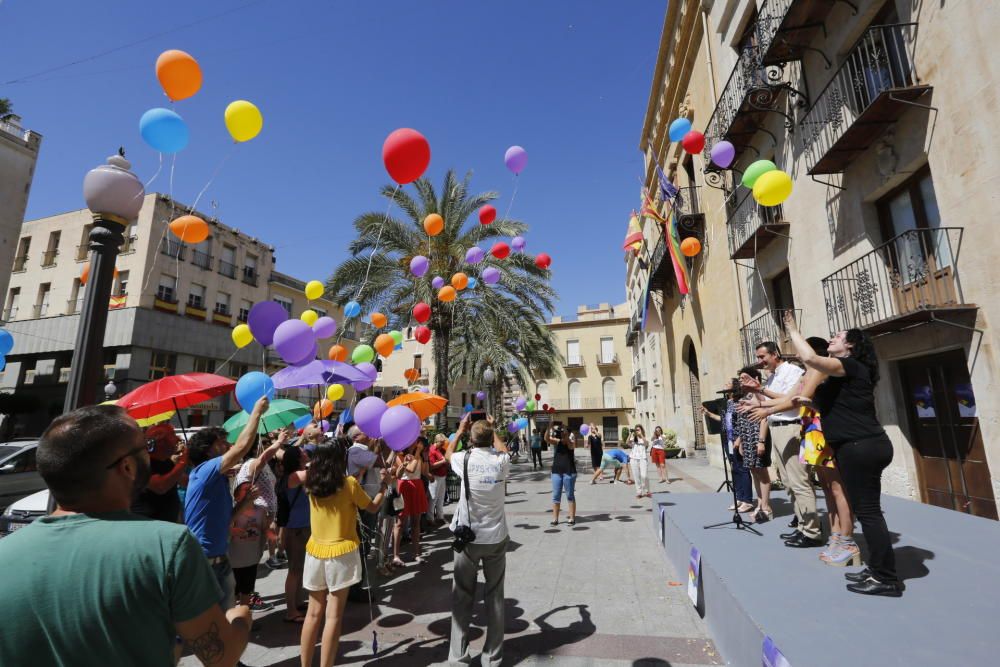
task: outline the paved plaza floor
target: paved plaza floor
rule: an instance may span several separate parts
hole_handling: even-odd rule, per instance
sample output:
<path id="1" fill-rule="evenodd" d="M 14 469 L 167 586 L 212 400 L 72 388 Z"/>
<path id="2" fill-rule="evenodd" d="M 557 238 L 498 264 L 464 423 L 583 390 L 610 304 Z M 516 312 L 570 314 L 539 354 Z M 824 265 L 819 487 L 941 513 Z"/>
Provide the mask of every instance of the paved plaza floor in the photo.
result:
<path id="1" fill-rule="evenodd" d="M 589 453 L 578 451 L 577 525 L 550 527 L 551 490 L 546 452 L 546 470 L 533 472 L 529 463 L 515 463 L 506 503 L 511 542 L 507 560 L 505 665 L 641 665 L 678 667 L 723 664 L 682 584 L 687 574 L 673 572 L 654 533 L 649 499 L 636 499 L 633 485 L 601 483 L 591 486 Z M 450 615 L 452 557 L 449 532 L 444 527 L 430 533 L 423 550 L 428 562 L 417 566 L 406 551 L 407 567 L 391 578 L 377 577 L 377 604 L 348 603 L 338 664 L 420 666 L 446 662 Z M 261 566 L 259 594 L 276 605 L 273 611 L 256 614 L 252 638 L 242 662 L 252 667 L 298 665 L 299 626 L 284 622 L 283 593 L 284 569 L 272 572 Z M 671 485 L 652 483 L 653 490 L 675 493 L 714 491 L 722 473 L 708 466 L 703 458 L 670 462 Z M 479 655 L 485 621 L 481 596 L 474 614 L 473 655 Z M 378 655 L 372 653 L 373 631 L 378 633 Z M 196 666 L 196 660 L 188 655 L 180 664 Z M 721 517 L 729 500 L 720 494 Z"/>

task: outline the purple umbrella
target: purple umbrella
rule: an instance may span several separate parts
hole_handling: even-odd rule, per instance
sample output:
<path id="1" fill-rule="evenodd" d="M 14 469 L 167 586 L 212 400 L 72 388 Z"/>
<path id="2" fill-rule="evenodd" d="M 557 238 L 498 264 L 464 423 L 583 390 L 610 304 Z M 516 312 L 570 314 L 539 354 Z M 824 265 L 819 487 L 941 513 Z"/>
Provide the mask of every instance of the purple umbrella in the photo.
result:
<path id="1" fill-rule="evenodd" d="M 284 389 L 315 386 L 337 383 L 342 384 L 352 384 L 366 382 L 368 377 L 354 366 L 341 362 L 326 360 L 315 360 L 302 366 L 289 366 L 272 375 L 272 380 L 276 389 Z"/>

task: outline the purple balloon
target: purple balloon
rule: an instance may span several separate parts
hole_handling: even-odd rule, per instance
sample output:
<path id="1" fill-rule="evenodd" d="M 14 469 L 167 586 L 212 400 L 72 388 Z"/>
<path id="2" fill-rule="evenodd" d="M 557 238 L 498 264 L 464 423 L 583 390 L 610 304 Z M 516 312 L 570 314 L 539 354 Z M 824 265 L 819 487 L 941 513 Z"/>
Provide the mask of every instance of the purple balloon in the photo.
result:
<path id="1" fill-rule="evenodd" d="M 380 429 L 380 421 L 383 415 L 388 409 L 386 403 L 380 398 L 374 396 L 370 396 L 359 401 L 355 407 L 353 414 L 354 420 L 363 433 L 369 437 L 378 438 L 382 437 L 382 432 Z"/>
<path id="2" fill-rule="evenodd" d="M 590 427 L 586 424 L 582 424 L 579 429 L 580 433 L 583 437 L 588 435 L 590 431 Z"/>
<path id="3" fill-rule="evenodd" d="M 329 432 L 330 428 L 330 424 L 328 420 L 324 419 L 319 422 L 319 426 L 320 426 L 323 433 Z"/>
<path id="4" fill-rule="evenodd" d="M 439 289 L 444 286 L 445 282 L 443 278 L 437 275 L 432 281 L 432 285 L 434 289 Z"/>
<path id="5" fill-rule="evenodd" d="M 494 267 L 488 267 L 482 272 L 481 277 L 484 283 L 491 285 L 496 284 L 500 279 L 500 272 Z"/>
<path id="6" fill-rule="evenodd" d="M 289 362 L 291 366 L 302 367 L 316 360 L 319 351 L 318 344 L 314 341 L 310 350 L 302 359 L 294 362 Z"/>
<path id="7" fill-rule="evenodd" d="M 735 157 L 735 148 L 733 144 L 728 141 L 721 141 L 712 146 L 710 153 L 711 159 L 717 166 L 724 168 L 728 168 L 732 163 Z"/>
<path id="8" fill-rule="evenodd" d="M 485 256 L 485 251 L 481 248 L 477 246 L 473 246 L 467 250 L 465 257 L 465 262 L 469 264 L 476 264 L 482 261 Z"/>
<path id="9" fill-rule="evenodd" d="M 507 149 L 504 160 L 506 167 L 515 174 L 519 174 L 525 167 L 528 159 L 527 152 L 520 146 L 514 145 Z"/>
<path id="10" fill-rule="evenodd" d="M 318 318 L 312 328 L 314 334 L 317 339 L 324 339 L 329 338 L 335 335 L 337 328 L 337 324 L 335 320 L 328 316 Z"/>
<path id="11" fill-rule="evenodd" d="M 427 257 L 420 255 L 412 257 L 409 267 L 412 274 L 417 277 L 421 277 L 425 275 L 429 268 L 429 261 Z"/>
<path id="12" fill-rule="evenodd" d="M 512 434 L 518 431 L 518 426 L 516 422 L 511 422 L 507 424 L 507 428 L 508 432 Z"/>
<path id="13" fill-rule="evenodd" d="M 266 301 L 255 304 L 250 310 L 248 316 L 248 325 L 255 339 L 264 346 L 272 345 L 276 328 L 288 319 L 288 313 L 283 306 L 273 301 Z"/>
<path id="14" fill-rule="evenodd" d="M 421 428 L 421 422 L 419 416 L 406 406 L 394 406 L 386 410 L 381 416 L 380 425 L 382 437 L 391 449 L 398 452 L 406 449 L 415 441 L 420 434 Z"/>
<path id="15" fill-rule="evenodd" d="M 287 320 L 279 324 L 273 334 L 273 342 L 275 350 L 286 363 L 297 364 L 306 358 L 316 343 L 312 328 L 305 322 L 297 318 Z"/>
<path id="16" fill-rule="evenodd" d="M 524 397 L 518 397 L 515 402 L 515 407 L 517 411 L 524 411 L 527 401 Z"/>
<path id="17" fill-rule="evenodd" d="M 526 241 L 524 237 L 520 236 L 517 236 L 512 239 L 511 243 L 511 247 L 516 251 L 523 251 L 526 245 Z"/>
<path id="18" fill-rule="evenodd" d="M 378 371 L 376 367 L 371 362 L 363 362 L 356 365 L 355 368 L 367 377 L 365 381 L 356 381 L 352 383 L 353 387 L 358 391 L 365 391 L 373 385 L 377 379 Z"/>
<path id="19" fill-rule="evenodd" d="M 476 398 L 481 401 L 485 399 L 487 394 L 483 391 L 478 391 L 476 394 Z"/>
<path id="20" fill-rule="evenodd" d="M 421 393 L 428 394 L 430 393 L 430 388 L 426 386 L 421 386 L 419 390 Z"/>

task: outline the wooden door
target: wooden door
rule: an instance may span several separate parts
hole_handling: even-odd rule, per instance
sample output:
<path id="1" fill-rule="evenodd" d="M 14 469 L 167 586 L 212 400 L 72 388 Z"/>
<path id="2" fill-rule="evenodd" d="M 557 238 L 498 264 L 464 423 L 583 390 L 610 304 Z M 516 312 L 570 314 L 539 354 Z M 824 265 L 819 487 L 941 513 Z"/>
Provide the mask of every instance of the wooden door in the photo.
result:
<path id="1" fill-rule="evenodd" d="M 968 371 L 965 355 L 960 349 L 907 360 L 899 363 L 912 444 L 916 453 L 923 499 L 927 503 L 993 519 L 998 519 L 997 509 L 976 410 L 976 401 Z"/>

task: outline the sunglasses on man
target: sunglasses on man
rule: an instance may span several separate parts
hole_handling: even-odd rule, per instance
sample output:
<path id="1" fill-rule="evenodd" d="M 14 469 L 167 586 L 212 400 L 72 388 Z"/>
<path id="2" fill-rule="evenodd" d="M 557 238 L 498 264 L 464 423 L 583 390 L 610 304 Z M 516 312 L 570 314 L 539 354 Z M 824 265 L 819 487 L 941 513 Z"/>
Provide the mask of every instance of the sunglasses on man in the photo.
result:
<path id="1" fill-rule="evenodd" d="M 138 446 L 128 451 L 124 454 L 116 459 L 110 464 L 106 466 L 106 469 L 111 469 L 117 466 L 124 459 L 135 454 L 144 449 L 151 454 L 156 447 L 157 441 L 154 437 L 146 440 L 144 444 Z"/>

